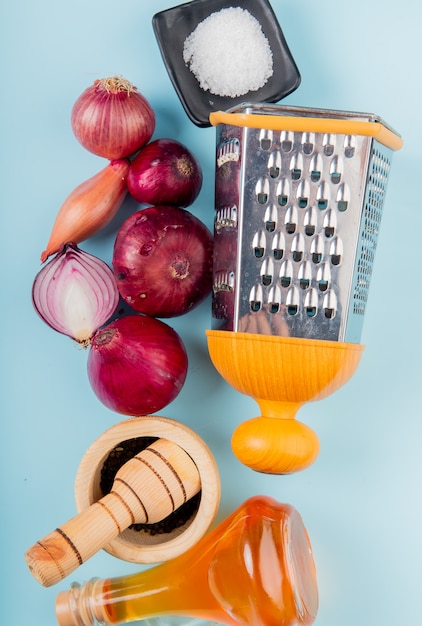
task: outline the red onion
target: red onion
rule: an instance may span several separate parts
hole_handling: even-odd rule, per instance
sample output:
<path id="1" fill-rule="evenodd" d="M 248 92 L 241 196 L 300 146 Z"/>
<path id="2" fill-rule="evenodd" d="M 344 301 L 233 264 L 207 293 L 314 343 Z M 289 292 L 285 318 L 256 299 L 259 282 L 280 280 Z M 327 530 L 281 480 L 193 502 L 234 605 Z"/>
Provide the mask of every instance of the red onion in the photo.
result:
<path id="1" fill-rule="evenodd" d="M 161 409 L 175 399 L 181 390 L 186 378 L 188 363 L 186 351 L 179 335 L 169 326 L 160 320 L 140 315 L 130 315 L 114 320 L 94 335 L 88 358 L 88 377 L 93 390 L 101 402 L 114 411 L 127 415 L 140 415 L 153 413 Z"/>
<path id="2" fill-rule="evenodd" d="M 185 209 L 169 206 L 154 206 L 138 211 L 130 216 L 122 225 L 115 240 L 112 264 L 121 297 L 135 310 L 153 317 L 165 318 L 177 316 L 187 313 L 204 300 L 211 290 L 212 282 L 212 250 L 213 240 L 210 231 L 199 219 Z"/>
<path id="3" fill-rule="evenodd" d="M 150 140 L 155 128 L 155 114 L 150 104 L 128 80 L 118 76 L 96 80 L 96 81 L 81 94 L 74 104 L 71 114 L 71 124 L 75 137 L 86 149 L 95 154 L 111 160 L 120 159 L 133 155 Z"/>
<path id="4" fill-rule="evenodd" d="M 85 347 L 88 345 L 93 335 L 114 314 L 119 302 L 119 294 L 113 273 L 106 263 L 100 259 L 82 250 L 74 243 L 65 243 L 59 251 L 37 274 L 33 283 L 32 294 L 32 299 L 35 309 L 44 322 L 58 332 L 70 337 Z"/>
<path id="5" fill-rule="evenodd" d="M 199 194 L 202 184 L 202 171 L 199 163 L 186 146 L 173 139 L 157 139 L 144 146 L 131 163 L 128 175 L 127 184 L 129 192 L 138 203 L 158 205 L 163 204 L 169 204 L 181 207 L 186 207 L 192 204 Z"/>

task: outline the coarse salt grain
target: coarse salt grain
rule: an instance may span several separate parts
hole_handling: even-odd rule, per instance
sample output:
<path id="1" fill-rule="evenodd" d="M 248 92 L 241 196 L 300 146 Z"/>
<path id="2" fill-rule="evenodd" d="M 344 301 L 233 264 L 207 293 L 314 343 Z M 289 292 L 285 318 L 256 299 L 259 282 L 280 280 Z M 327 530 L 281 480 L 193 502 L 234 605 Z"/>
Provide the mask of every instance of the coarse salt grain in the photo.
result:
<path id="1" fill-rule="evenodd" d="M 268 41 L 263 32 L 260 22 L 246 10 L 239 7 L 230 7 L 211 14 L 199 24 L 185 40 L 183 51 L 183 60 L 195 77 L 202 89 L 216 95 L 235 98 L 259 89 L 264 86 L 273 73 L 273 55 Z"/>

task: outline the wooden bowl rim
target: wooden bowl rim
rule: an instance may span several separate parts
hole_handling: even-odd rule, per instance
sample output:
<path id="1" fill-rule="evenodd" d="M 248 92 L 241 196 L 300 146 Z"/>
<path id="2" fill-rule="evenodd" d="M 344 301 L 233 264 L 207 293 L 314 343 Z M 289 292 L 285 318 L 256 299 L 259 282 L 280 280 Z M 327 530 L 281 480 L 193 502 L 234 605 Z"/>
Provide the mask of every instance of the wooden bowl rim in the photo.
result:
<path id="1" fill-rule="evenodd" d="M 155 563 L 165 561 L 178 556 L 202 538 L 216 517 L 220 501 L 221 487 L 218 467 L 210 450 L 203 440 L 191 429 L 178 421 L 160 416 L 140 416 L 130 418 L 114 425 L 97 438 L 86 451 L 78 468 L 75 481 L 75 499 L 78 512 L 87 508 L 101 497 L 99 487 L 99 474 L 107 456 L 116 445 L 128 439 L 142 437 L 158 437 L 168 439 L 182 447 L 191 457 L 197 466 L 201 481 L 201 499 L 195 515 L 182 526 L 169 533 L 154 536 L 142 543 L 140 533 L 134 530 L 127 530 L 102 548 L 110 554 L 120 559 L 136 563 Z"/>

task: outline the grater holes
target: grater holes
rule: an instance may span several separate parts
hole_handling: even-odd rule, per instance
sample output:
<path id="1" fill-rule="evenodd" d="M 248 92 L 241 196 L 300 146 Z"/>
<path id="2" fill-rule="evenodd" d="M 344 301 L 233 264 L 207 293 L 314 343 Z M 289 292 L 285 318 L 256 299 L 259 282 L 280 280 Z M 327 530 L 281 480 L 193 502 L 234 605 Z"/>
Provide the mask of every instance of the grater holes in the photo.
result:
<path id="1" fill-rule="evenodd" d="M 321 263 L 323 257 L 324 249 L 324 244 L 322 238 L 318 236 L 313 239 L 310 250 L 312 262 L 315 264 Z"/>
<path id="2" fill-rule="evenodd" d="M 277 184 L 276 193 L 277 201 L 280 206 L 286 206 L 288 202 L 290 190 L 288 179 L 284 178 Z"/>
<path id="3" fill-rule="evenodd" d="M 230 162 L 235 162 L 239 160 L 240 156 L 240 141 L 236 138 L 229 138 L 220 145 L 217 151 L 217 166 L 218 168 L 222 167 L 225 163 Z"/>
<path id="4" fill-rule="evenodd" d="M 293 133 L 290 131 L 282 131 L 280 137 L 280 141 L 281 149 L 286 153 L 290 153 L 293 148 Z"/>
<path id="5" fill-rule="evenodd" d="M 259 259 L 264 257 L 266 246 L 266 239 L 264 231 L 258 231 L 254 236 L 252 240 L 252 245 L 254 256 Z"/>
<path id="6" fill-rule="evenodd" d="M 255 188 L 256 197 L 259 204 L 264 205 L 268 202 L 269 195 L 270 191 L 270 187 L 268 179 L 262 176 L 258 181 Z"/>
<path id="7" fill-rule="evenodd" d="M 280 174 L 281 170 L 281 161 L 282 163 L 281 155 L 279 151 L 275 151 L 270 154 L 267 165 L 268 169 L 269 175 L 272 179 L 278 178 Z"/>
<path id="8" fill-rule="evenodd" d="M 310 207 L 306 212 L 304 218 L 304 231 L 306 236 L 310 237 L 314 235 L 316 230 L 317 220 L 317 213 L 315 207 Z"/>
<path id="9" fill-rule="evenodd" d="M 348 184 L 342 183 L 339 188 L 336 196 L 337 208 L 339 212 L 345 212 L 348 208 L 351 195 L 350 190 Z"/>
<path id="10" fill-rule="evenodd" d="M 337 266 L 341 264 L 342 257 L 343 253 L 343 245 L 341 240 L 337 237 L 335 237 L 332 242 L 330 248 L 330 256 L 332 265 Z"/>
<path id="11" fill-rule="evenodd" d="M 327 133 L 325 134 L 324 134 L 322 142 L 324 155 L 329 157 L 333 155 L 335 150 L 336 140 L 336 135 Z"/>
<path id="12" fill-rule="evenodd" d="M 297 181 L 302 177 L 303 165 L 303 156 L 299 153 L 295 153 L 292 157 L 290 161 L 290 168 L 291 176 L 292 180 Z"/>
<path id="13" fill-rule="evenodd" d="M 323 263 L 318 269 L 316 280 L 317 287 L 320 292 L 325 292 L 328 290 L 329 284 L 331 280 L 331 272 L 330 267 L 328 263 Z"/>
<path id="14" fill-rule="evenodd" d="M 306 132 L 302 134 L 302 141 L 301 139 L 302 149 L 304 154 L 309 155 L 313 153 L 315 141 L 315 137 L 313 133 Z"/>
<path id="15" fill-rule="evenodd" d="M 302 234 L 296 234 L 292 241 L 291 250 L 293 261 L 298 262 L 302 261 L 305 249 L 305 245 L 304 238 Z"/>
<path id="16" fill-rule="evenodd" d="M 267 257 L 262 264 L 261 269 L 261 281 L 264 286 L 270 286 L 273 280 L 274 267 L 271 257 Z"/>
<path id="17" fill-rule="evenodd" d="M 352 158 L 355 154 L 356 143 L 356 139 L 355 136 L 351 135 L 346 135 L 344 141 L 344 154 L 346 158 Z"/>
<path id="18" fill-rule="evenodd" d="M 232 271 L 219 270 L 219 271 L 214 272 L 214 278 L 213 289 L 214 293 L 221 292 L 233 292 L 235 287 L 235 273 Z"/>
<path id="19" fill-rule="evenodd" d="M 304 309 L 307 317 L 315 317 L 317 313 L 318 309 L 318 295 L 315 289 L 311 289 L 306 295 L 304 303 Z"/>
<path id="20" fill-rule="evenodd" d="M 259 136 L 259 144 L 262 150 L 266 151 L 270 150 L 273 144 L 273 130 L 261 129 Z"/>
<path id="21" fill-rule="evenodd" d="M 272 205 L 266 209 L 264 219 L 265 230 L 271 233 L 276 230 L 278 218 L 278 214 L 277 207 Z"/>
<path id="22" fill-rule="evenodd" d="M 319 185 L 316 196 L 317 206 L 320 211 L 327 210 L 330 196 L 330 192 L 327 183 L 323 182 Z"/>
<path id="23" fill-rule="evenodd" d="M 280 268 L 279 275 L 280 283 L 283 288 L 287 288 L 291 285 L 292 281 L 293 273 L 293 267 L 291 261 L 286 259 L 282 264 Z"/>
<path id="24" fill-rule="evenodd" d="M 298 216 L 297 209 L 292 206 L 286 212 L 284 221 L 285 227 L 287 234 L 294 234 L 296 230 L 298 221 Z"/>
<path id="25" fill-rule="evenodd" d="M 290 287 L 287 294 L 286 299 L 286 311 L 289 316 L 294 316 L 298 313 L 299 307 L 299 296 L 296 287 Z"/>
<path id="26" fill-rule="evenodd" d="M 305 290 L 309 289 L 311 282 L 312 277 L 312 273 L 311 268 L 309 262 L 304 261 L 300 267 L 298 272 L 299 286 L 301 290 Z"/>
<path id="27" fill-rule="evenodd" d="M 283 258 L 285 246 L 285 240 L 283 235 L 281 232 L 277 232 L 274 236 L 272 242 L 272 246 L 273 258 L 276 260 L 280 260 Z"/>
<path id="28" fill-rule="evenodd" d="M 263 293 L 261 285 L 253 286 L 250 292 L 249 303 L 251 312 L 256 313 L 260 311 L 262 307 L 263 299 Z"/>
<path id="29" fill-rule="evenodd" d="M 319 153 L 315 153 L 310 161 L 309 168 L 309 173 L 311 182 L 315 183 L 320 181 L 323 169 L 323 161 L 321 156 Z"/>
<path id="30" fill-rule="evenodd" d="M 298 185 L 297 192 L 297 203 L 299 208 L 303 209 L 307 207 L 309 201 L 310 191 L 310 187 L 308 181 L 304 180 Z"/>
<path id="31" fill-rule="evenodd" d="M 325 318 L 330 320 L 334 318 L 337 312 L 337 307 L 338 309 L 336 294 L 332 291 L 328 291 L 325 295 L 323 299 L 322 306 L 323 313 Z"/>
<path id="32" fill-rule="evenodd" d="M 237 226 L 237 222 L 238 210 L 236 205 L 231 206 L 224 206 L 216 210 L 215 215 L 214 226 L 216 233 L 220 232 L 223 228 L 234 228 Z"/>
<path id="33" fill-rule="evenodd" d="M 271 314 L 275 314 L 279 312 L 281 307 L 281 292 L 280 288 L 277 284 L 269 290 L 268 299 L 267 298 L 268 306 L 268 310 Z"/>
<path id="34" fill-rule="evenodd" d="M 337 156 L 335 156 L 332 160 L 330 164 L 330 177 L 331 181 L 334 185 L 338 185 L 339 184 L 341 180 L 343 167 L 342 160 Z"/>
<path id="35" fill-rule="evenodd" d="M 329 239 L 333 238 L 337 224 L 337 217 L 335 212 L 331 209 L 327 211 L 324 217 L 323 226 L 325 237 Z"/>

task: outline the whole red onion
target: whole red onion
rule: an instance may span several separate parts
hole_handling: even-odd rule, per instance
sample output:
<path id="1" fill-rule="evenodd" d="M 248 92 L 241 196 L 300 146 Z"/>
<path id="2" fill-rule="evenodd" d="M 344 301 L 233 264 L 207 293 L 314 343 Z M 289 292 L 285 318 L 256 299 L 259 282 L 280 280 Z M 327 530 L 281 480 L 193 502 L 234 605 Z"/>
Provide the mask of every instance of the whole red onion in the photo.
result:
<path id="1" fill-rule="evenodd" d="M 112 264 L 118 288 L 123 299 L 135 310 L 154 317 L 165 318 L 177 316 L 187 313 L 202 302 L 211 291 L 212 281 L 212 260 L 213 238 L 205 224 L 186 209 L 170 206 L 152 206 L 136 212 L 125 221 L 118 232 L 114 246 Z"/>
<path id="2" fill-rule="evenodd" d="M 92 339 L 87 364 L 89 381 L 94 392 L 101 402 L 109 408 L 119 413 L 127 415 L 137 415 L 150 414 L 160 410 L 176 398 L 183 386 L 187 374 L 188 360 L 184 344 L 176 331 L 162 321 L 142 315 L 128 315 L 116 319 L 97 332 Z"/>
<path id="3" fill-rule="evenodd" d="M 157 139 L 145 145 L 132 161 L 128 173 L 127 184 L 129 192 L 136 201 L 142 204 L 151 204 L 155 205 L 168 204 L 180 207 L 186 207 L 192 204 L 197 197 L 201 189 L 203 176 L 200 164 L 188 148 L 181 143 L 173 139 Z"/>
<path id="4" fill-rule="evenodd" d="M 150 104 L 130 82 L 118 76 L 97 80 L 81 94 L 74 104 L 71 114 L 71 126 L 76 139 L 89 151 L 99 156 L 112 160 L 125 158 L 134 154 L 149 141 L 155 129 L 155 114 Z"/>

